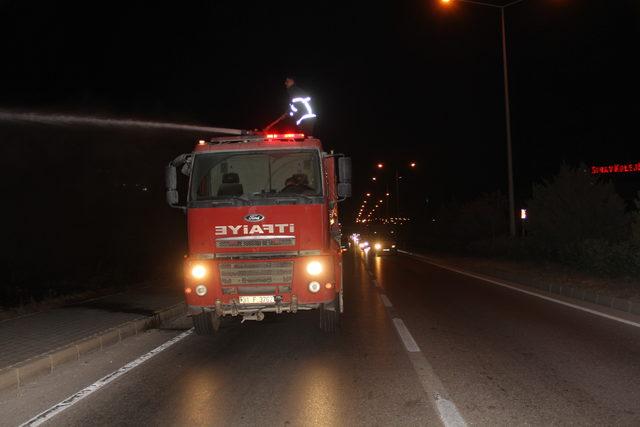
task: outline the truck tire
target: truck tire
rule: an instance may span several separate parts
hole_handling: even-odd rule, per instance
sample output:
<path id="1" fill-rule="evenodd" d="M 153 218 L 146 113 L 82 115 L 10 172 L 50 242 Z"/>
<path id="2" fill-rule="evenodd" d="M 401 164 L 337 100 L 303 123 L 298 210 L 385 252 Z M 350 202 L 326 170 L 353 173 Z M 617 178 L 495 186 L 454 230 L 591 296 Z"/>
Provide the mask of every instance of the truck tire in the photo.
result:
<path id="1" fill-rule="evenodd" d="M 193 323 L 195 332 L 198 335 L 214 335 L 220 327 L 220 317 L 213 312 L 204 311 L 197 315 L 193 315 L 192 318 Z"/>
<path id="2" fill-rule="evenodd" d="M 339 328 L 340 324 L 340 306 L 339 295 L 336 295 L 336 297 L 332 303 L 324 303 L 320 305 L 319 310 L 319 325 L 321 330 L 325 332 L 332 333 L 336 332 Z"/>

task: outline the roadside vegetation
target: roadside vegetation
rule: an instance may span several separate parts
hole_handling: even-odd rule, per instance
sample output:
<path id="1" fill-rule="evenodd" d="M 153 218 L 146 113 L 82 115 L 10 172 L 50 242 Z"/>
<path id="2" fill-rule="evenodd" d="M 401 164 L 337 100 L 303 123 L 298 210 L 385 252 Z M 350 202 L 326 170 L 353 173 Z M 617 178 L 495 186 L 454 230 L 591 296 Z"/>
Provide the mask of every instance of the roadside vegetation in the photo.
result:
<path id="1" fill-rule="evenodd" d="M 442 206 L 425 221 L 420 223 L 426 224 L 411 244 L 435 250 L 446 251 L 463 255 L 476 255 L 502 258 L 511 260 L 553 262 L 601 277 L 620 278 L 635 281 L 640 277 L 640 193 L 632 206 L 627 206 L 610 181 L 594 177 L 583 167 L 572 167 L 564 165 L 555 176 L 534 185 L 531 199 L 527 201 L 528 219 L 520 224 L 519 237 L 512 239 L 508 237 L 508 206 L 506 196 L 498 192 L 484 195 L 465 203 L 452 202 Z"/>

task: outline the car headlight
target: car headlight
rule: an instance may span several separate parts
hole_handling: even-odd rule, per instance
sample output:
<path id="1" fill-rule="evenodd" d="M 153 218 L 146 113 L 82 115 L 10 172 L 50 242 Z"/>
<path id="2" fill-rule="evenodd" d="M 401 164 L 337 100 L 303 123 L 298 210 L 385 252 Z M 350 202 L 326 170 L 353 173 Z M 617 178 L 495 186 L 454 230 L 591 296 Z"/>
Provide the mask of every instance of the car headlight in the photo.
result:
<path id="1" fill-rule="evenodd" d="M 382 244 L 380 243 L 376 243 L 374 246 L 374 247 L 376 250 L 380 250 L 382 248 Z"/>
<path id="2" fill-rule="evenodd" d="M 306 269 L 308 274 L 314 276 L 316 276 L 322 273 L 323 269 L 323 267 L 321 263 L 317 261 L 312 261 L 307 264 Z"/>
<path id="3" fill-rule="evenodd" d="M 191 270 L 191 275 L 196 279 L 201 279 L 205 277 L 207 272 L 206 268 L 202 265 L 198 264 L 198 265 L 193 266 Z"/>

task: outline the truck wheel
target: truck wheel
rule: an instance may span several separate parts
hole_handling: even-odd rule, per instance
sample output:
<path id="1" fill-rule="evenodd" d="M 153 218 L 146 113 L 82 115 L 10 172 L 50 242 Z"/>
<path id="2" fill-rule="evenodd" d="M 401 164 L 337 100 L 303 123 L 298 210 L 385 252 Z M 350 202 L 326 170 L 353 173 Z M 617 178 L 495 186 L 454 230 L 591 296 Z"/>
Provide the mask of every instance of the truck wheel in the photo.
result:
<path id="1" fill-rule="evenodd" d="M 339 295 L 336 295 L 335 300 L 331 303 L 324 303 L 320 305 L 319 310 L 319 321 L 320 329 L 326 332 L 332 333 L 337 331 L 339 329 L 340 321 L 340 308 Z"/>
<path id="2" fill-rule="evenodd" d="M 220 327 L 220 317 L 214 312 L 210 312 L 204 311 L 197 315 L 193 315 L 192 318 L 194 329 L 197 335 L 214 335 Z"/>

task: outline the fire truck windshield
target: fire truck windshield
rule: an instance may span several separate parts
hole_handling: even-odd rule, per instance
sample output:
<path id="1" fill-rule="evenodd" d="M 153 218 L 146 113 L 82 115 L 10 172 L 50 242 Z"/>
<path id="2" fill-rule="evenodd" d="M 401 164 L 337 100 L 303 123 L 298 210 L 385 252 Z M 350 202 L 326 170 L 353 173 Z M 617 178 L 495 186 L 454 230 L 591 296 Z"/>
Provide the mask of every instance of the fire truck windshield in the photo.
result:
<path id="1" fill-rule="evenodd" d="M 224 203 L 253 204 L 287 203 L 312 202 L 322 196 L 320 161 L 318 153 L 314 151 L 273 150 L 275 151 L 246 152 L 203 153 L 195 155 L 194 159 L 189 196 L 190 203 L 198 206 L 202 202 Z"/>

